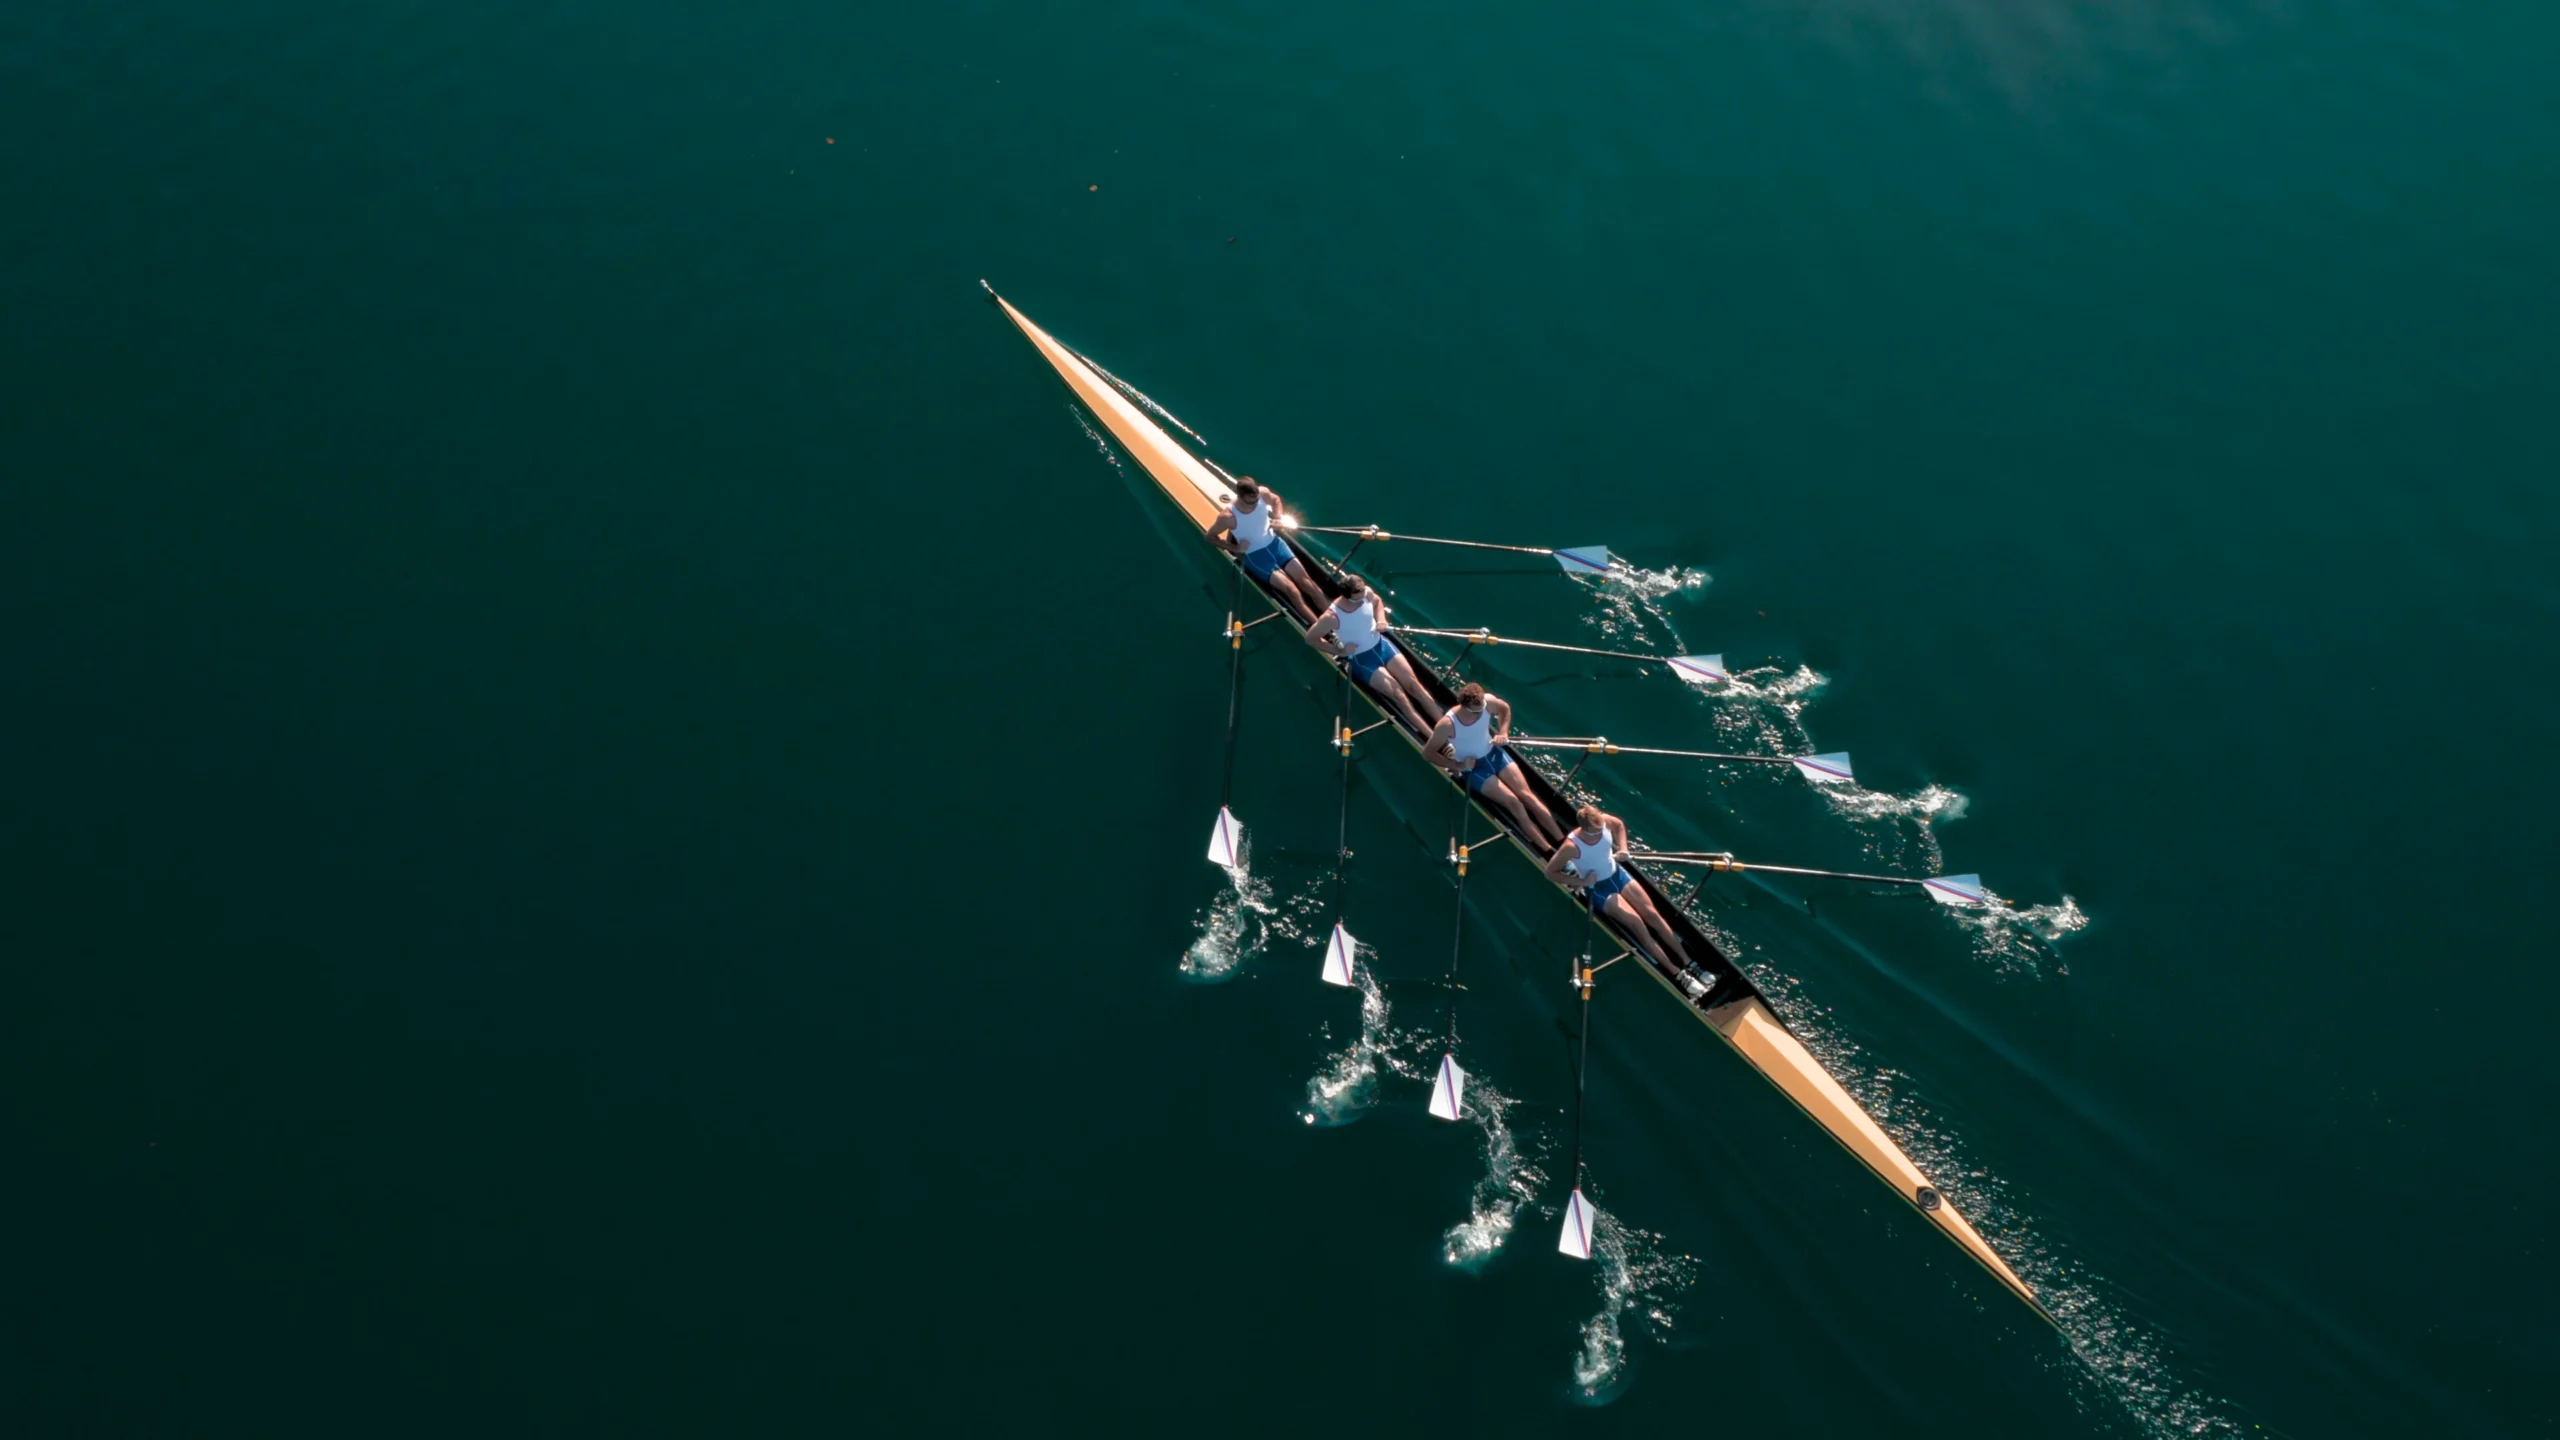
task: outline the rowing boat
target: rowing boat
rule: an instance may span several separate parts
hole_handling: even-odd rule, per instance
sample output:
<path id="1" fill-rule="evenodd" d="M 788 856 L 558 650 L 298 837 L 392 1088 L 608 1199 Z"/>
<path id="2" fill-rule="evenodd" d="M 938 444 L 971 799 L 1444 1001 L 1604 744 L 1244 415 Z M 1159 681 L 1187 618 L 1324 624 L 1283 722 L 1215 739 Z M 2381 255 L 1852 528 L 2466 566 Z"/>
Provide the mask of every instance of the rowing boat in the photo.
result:
<path id="1" fill-rule="evenodd" d="M 1686 972 L 1649 960 L 1638 941 L 1602 916 L 1592 921 L 1632 953 L 1626 956 L 1932 1225 L 2041 1316 L 2052 1319 L 2031 1287 L 2000 1257 L 1886 1131 L 1868 1114 L 1776 1015 L 1751 979 L 1636 862 L 1623 864 L 1674 928 L 1696 964 Z M 1222 557 L 1206 533 L 1233 495 L 1225 474 L 1178 442 L 1123 391 L 1117 379 L 1048 334 L 988 286 L 986 293 L 1201 536 Z M 1443 708 L 1456 701 L 1430 660 L 1392 632 L 1387 638 L 1413 663 L 1414 671 Z M 1553 814 L 1569 815 L 1574 808 L 1539 770 L 1522 762 L 1518 767 Z M 1339 593 L 1332 570 L 1293 536 L 1283 535 L 1307 571 L 1330 595 Z M 1351 685 L 1419 755 L 1424 737 L 1413 734 L 1367 686 Z M 1493 806 L 1475 804 L 1534 865 L 1546 860 Z"/>

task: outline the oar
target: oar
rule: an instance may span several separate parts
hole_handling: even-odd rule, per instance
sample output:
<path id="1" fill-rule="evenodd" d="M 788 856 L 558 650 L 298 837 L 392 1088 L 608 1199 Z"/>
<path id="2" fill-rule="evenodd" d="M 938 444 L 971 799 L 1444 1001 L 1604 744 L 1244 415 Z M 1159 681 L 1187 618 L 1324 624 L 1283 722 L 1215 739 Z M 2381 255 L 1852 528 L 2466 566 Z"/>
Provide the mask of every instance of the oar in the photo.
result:
<path id="1" fill-rule="evenodd" d="M 1693 865 L 1719 872 L 1758 872 L 1918 887 L 1940 903 L 1953 907 L 2014 908 L 2016 903 L 1988 893 L 1978 874 L 1918 878 L 1755 863 L 1745 864 L 1728 853 L 1671 852 L 1636 851 L 1629 858 L 1679 865 Z"/>
<path id="2" fill-rule="evenodd" d="M 1456 917 L 1454 924 L 1452 953 L 1447 979 L 1449 994 L 1443 1059 L 1435 1076 L 1428 1112 L 1436 1118 L 1453 1122 L 1461 1119 L 1466 1073 L 1454 1058 L 1460 988 L 1458 978 L 1464 931 L 1464 888 L 1469 865 L 1471 845 L 1460 842 L 1472 818 L 1466 807 L 1466 792 L 1462 789 L 1457 792 L 1460 816 L 1458 833 L 1452 836 L 1450 858 L 1457 868 Z"/>
<path id="3" fill-rule="evenodd" d="M 1689 655 L 1672 657 L 1504 637 L 1485 629 L 1463 630 L 1389 626 L 1392 633 L 1462 639 L 1469 649 L 1476 645 L 1494 646 L 1501 645 L 1629 660 L 1664 665 L 1683 680 L 1702 685 L 1729 681 L 1731 677 L 1724 667 L 1721 655 Z M 1451 662 L 1451 670 L 1466 655 L 1463 647 L 1459 657 Z"/>
<path id="4" fill-rule="evenodd" d="M 1357 536 L 1357 541 L 1344 556 L 1345 564 L 1362 543 L 1396 541 L 1489 551 L 1541 555 L 1555 560 L 1566 574 L 1606 577 L 1615 558 L 1605 546 L 1562 548 L 1537 547 L 1397 534 L 1375 526 L 1333 527 L 1288 524 L 1287 528 L 1309 533 Z"/>
<path id="5" fill-rule="evenodd" d="M 1810 756 L 1777 756 L 1616 745 L 1603 737 L 1514 737 L 1509 743 L 1514 747 L 1583 751 L 1587 755 L 1637 755 L 1767 764 L 1792 764 L 1810 781 L 1819 784 L 1849 784 L 1853 779 L 1849 754 L 1842 752 Z"/>
<path id="6" fill-rule="evenodd" d="M 1591 967 L 1587 935 L 1585 951 L 1574 970 L 1573 983 L 1579 992 L 1580 1006 L 1579 1044 L 1575 1068 L 1576 1092 L 1571 1170 L 1572 1184 L 1558 1243 L 1559 1252 L 1581 1260 L 1592 1258 L 1596 1214 L 1581 1190 L 1584 1171 L 1584 1118 L 1590 1026 L 1590 1004 L 1596 971 Z"/>
<path id="7" fill-rule="evenodd" d="M 1347 846 L 1347 814 L 1352 734 L 1344 720 L 1350 686 L 1349 672 L 1344 670 L 1333 743 L 1340 753 L 1340 802 L 1338 812 L 1337 854 L 1333 888 L 1334 925 L 1328 942 L 1321 978 L 1328 984 L 1345 987 L 1355 986 L 1353 967 L 1357 944 L 1342 923 L 1343 886 L 1350 852 Z"/>
<path id="8" fill-rule="evenodd" d="M 1225 633 L 1231 644 L 1230 700 L 1224 750 L 1221 802 L 1207 853 L 1211 861 L 1232 870 L 1240 866 L 1241 824 L 1229 809 L 1234 771 L 1240 707 L 1241 650 L 1245 625 L 1239 623 L 1234 606 L 1241 603 L 1245 571 L 1237 567 L 1235 591 Z"/>

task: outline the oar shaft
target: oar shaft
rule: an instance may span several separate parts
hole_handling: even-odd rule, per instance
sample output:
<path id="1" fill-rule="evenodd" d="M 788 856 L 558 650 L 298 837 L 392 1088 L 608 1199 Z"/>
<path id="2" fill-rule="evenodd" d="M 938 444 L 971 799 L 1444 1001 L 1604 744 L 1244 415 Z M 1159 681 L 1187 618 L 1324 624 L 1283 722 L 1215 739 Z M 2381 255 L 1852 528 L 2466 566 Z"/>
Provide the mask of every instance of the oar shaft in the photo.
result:
<path id="1" fill-rule="evenodd" d="M 1596 755 L 1644 755 L 1756 763 L 1789 764 L 1799 757 L 1740 754 L 1619 745 L 1597 737 L 1588 739 L 1565 737 L 1515 738 L 1509 744 L 1534 748 L 1577 750 Z"/>
<path id="2" fill-rule="evenodd" d="M 1926 883 L 1924 879 L 1780 865 L 1742 862 L 1726 855 L 1680 853 L 1676 852 L 1634 852 L 1630 858 L 1679 865 L 1696 865 L 1723 872 L 1757 872 L 1920 887 Z"/>
<path id="3" fill-rule="evenodd" d="M 1374 526 L 1354 527 L 1329 527 L 1300 525 L 1294 528 L 1301 532 L 1356 536 L 1364 542 L 1384 542 L 1393 541 L 1428 544 L 1493 551 L 1551 556 L 1556 552 L 1550 547 L 1533 547 L 1453 539 L 1396 534 Z"/>
<path id="4" fill-rule="evenodd" d="M 1669 657 L 1503 637 L 1488 631 L 1473 631 L 1394 626 L 1388 628 L 1399 633 L 1458 639 L 1488 646 L 1509 646 L 1623 659 L 1669 665 Z"/>

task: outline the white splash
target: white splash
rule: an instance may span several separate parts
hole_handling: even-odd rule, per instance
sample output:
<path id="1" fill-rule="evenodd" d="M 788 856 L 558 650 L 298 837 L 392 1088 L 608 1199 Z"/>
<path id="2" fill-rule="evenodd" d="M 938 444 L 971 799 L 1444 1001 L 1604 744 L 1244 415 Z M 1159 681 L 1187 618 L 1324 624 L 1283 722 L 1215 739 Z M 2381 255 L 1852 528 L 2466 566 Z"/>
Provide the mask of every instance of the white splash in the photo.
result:
<path id="1" fill-rule="evenodd" d="M 1471 1073 L 1461 1116 L 1477 1126 L 1486 1169 L 1472 1188 L 1470 1215 L 1444 1234 L 1444 1258 L 1448 1264 L 1469 1271 L 1477 1270 L 1497 1254 L 1512 1232 L 1522 1209 L 1533 1201 L 1546 1180 L 1542 1170 L 1523 1154 L 1517 1138 L 1507 1124 L 1507 1116 L 1515 1101 L 1495 1088 L 1483 1075 Z"/>
<path id="2" fill-rule="evenodd" d="M 1697 692 L 1714 708 L 1714 724 L 1719 735 L 1737 748 L 1754 747 L 1762 753 L 1803 753 L 1816 748 L 1801 718 L 1815 695 L 1830 683 L 1827 677 L 1807 666 L 1800 665 L 1791 670 L 1770 665 L 1734 671 L 1726 684 Z"/>
<path id="3" fill-rule="evenodd" d="M 1659 570 L 1642 569 L 1614 556 L 1605 577 L 1577 580 L 1593 600 L 1593 611 L 1582 618 L 1604 636 L 1614 638 L 1648 633 L 1648 625 L 1659 625 L 1675 642 L 1678 636 L 1664 602 L 1693 595 L 1711 582 L 1711 575 L 1701 568 L 1672 566 Z"/>
<path id="4" fill-rule="evenodd" d="M 1975 956 L 2003 970 L 2039 974 L 2046 963 L 2059 961 L 2058 942 L 2088 926 L 2089 918 L 2067 894 L 2057 904 L 1990 908 L 1962 907 L 1949 910 L 1968 934 Z"/>
<path id="5" fill-rule="evenodd" d="M 1272 901 L 1271 883 L 1252 874 L 1249 835 L 1238 853 L 1238 865 L 1224 869 L 1230 887 L 1199 915 L 1196 936 L 1179 963 L 1180 972 L 1188 979 L 1202 983 L 1218 983 L 1229 979 L 1243 962 L 1262 953 L 1281 917 Z"/>
<path id="6" fill-rule="evenodd" d="M 1933 783 L 1908 796 L 1870 790 L 1852 784 L 1817 787 L 1836 812 L 1853 820 L 1888 824 L 1909 819 L 1913 824 L 1906 836 L 1918 846 L 1922 861 L 1932 873 L 1943 867 L 1944 857 L 1933 826 L 1962 818 L 1968 806 L 1967 797 L 1950 788 Z"/>
<path id="7" fill-rule="evenodd" d="M 1361 995 L 1361 1031 L 1347 1047 L 1326 1059 L 1307 1083 L 1306 1102 L 1300 1116 L 1307 1125 L 1331 1127 L 1348 1124 L 1362 1117 L 1374 1103 L 1377 1075 L 1383 1059 L 1391 1064 L 1388 1002 L 1370 967 L 1360 957 L 1368 953 L 1368 946 L 1355 942 L 1353 977 Z"/>
<path id="8" fill-rule="evenodd" d="M 1594 1265 L 1602 1299 L 1601 1307 L 1582 1327 L 1580 1348 L 1573 1361 L 1573 1398 L 1586 1405 L 1606 1405 L 1624 1392 L 1629 1321 L 1631 1315 L 1656 1341 L 1666 1341 L 1676 1318 L 1678 1297 L 1695 1282 L 1698 1262 L 1691 1256 L 1663 1251 L 1660 1235 L 1622 1224 L 1604 1208 L 1596 1211 Z"/>

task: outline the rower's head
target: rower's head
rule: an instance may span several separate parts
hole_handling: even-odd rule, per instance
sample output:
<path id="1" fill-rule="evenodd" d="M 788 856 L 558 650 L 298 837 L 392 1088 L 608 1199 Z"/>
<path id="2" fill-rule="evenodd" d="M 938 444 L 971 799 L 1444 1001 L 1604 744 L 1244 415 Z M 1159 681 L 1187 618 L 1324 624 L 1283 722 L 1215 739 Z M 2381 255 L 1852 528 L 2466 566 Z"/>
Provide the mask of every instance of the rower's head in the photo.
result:
<path id="1" fill-rule="evenodd" d="M 1606 814 L 1596 805 L 1585 804 L 1578 808 L 1577 817 L 1581 828 L 1586 831 L 1599 832 L 1605 829 Z"/>
<path id="2" fill-rule="evenodd" d="M 1486 692 L 1481 684 L 1471 682 L 1457 691 L 1457 701 L 1460 709 L 1472 715 L 1483 708 L 1486 697 Z"/>
<path id="3" fill-rule="evenodd" d="M 1342 579 L 1342 594 L 1336 603 L 1346 609 L 1357 609 L 1369 599 L 1369 587 L 1359 575 L 1345 575 Z"/>
<path id="4" fill-rule="evenodd" d="M 1236 478 L 1234 487 L 1235 495 L 1234 504 L 1240 508 L 1252 508 L 1260 504 L 1261 490 L 1256 480 L 1249 476 Z"/>

